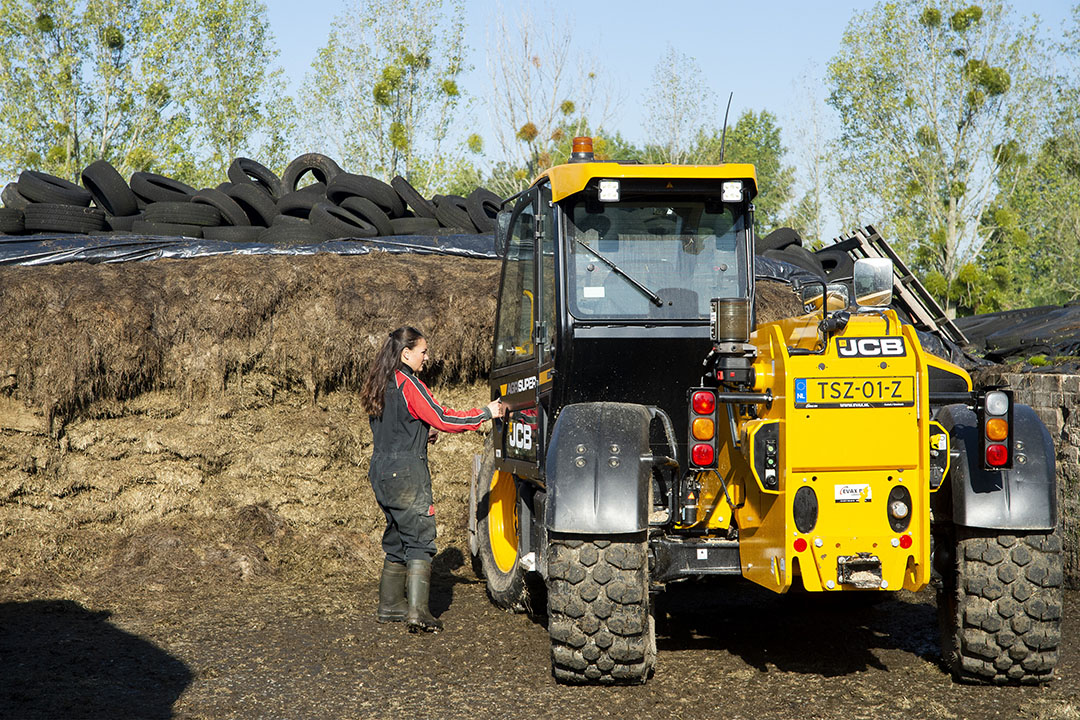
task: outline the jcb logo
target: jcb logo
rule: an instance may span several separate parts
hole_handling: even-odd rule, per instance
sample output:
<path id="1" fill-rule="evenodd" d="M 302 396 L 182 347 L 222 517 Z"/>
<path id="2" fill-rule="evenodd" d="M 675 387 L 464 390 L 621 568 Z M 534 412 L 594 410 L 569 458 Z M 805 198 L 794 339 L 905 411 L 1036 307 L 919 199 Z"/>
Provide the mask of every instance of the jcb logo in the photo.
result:
<path id="1" fill-rule="evenodd" d="M 903 338 L 899 337 L 886 337 L 878 338 L 869 337 L 865 338 L 837 338 L 837 344 L 838 354 L 842 357 L 879 357 L 884 356 L 889 357 L 906 356 L 906 351 Z"/>
<path id="2" fill-rule="evenodd" d="M 522 450 L 531 450 L 533 443 L 533 427 L 525 423 L 510 423 L 507 435 L 508 446 Z"/>

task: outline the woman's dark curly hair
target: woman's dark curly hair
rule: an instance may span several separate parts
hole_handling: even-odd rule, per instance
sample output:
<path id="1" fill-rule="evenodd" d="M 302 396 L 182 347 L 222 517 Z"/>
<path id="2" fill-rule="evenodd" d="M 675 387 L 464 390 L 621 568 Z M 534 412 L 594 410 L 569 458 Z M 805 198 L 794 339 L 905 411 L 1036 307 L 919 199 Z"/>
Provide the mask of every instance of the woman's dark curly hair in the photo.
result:
<path id="1" fill-rule="evenodd" d="M 366 410 L 369 416 L 381 417 L 384 409 L 386 387 L 393 378 L 395 373 L 403 365 L 400 361 L 402 350 L 406 348 L 412 349 L 424 336 L 421 331 L 411 326 L 403 326 L 391 332 L 376 356 L 361 389 L 360 398 L 362 407 Z"/>

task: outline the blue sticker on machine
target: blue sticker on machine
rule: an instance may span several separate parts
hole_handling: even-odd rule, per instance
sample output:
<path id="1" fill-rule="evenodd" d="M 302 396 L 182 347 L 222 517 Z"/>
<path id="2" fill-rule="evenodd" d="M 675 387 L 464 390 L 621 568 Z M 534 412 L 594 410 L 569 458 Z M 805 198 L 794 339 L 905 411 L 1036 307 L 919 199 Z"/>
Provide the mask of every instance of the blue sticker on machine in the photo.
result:
<path id="1" fill-rule="evenodd" d="M 804 378 L 797 378 L 795 381 L 795 403 L 807 403 L 807 380 Z"/>

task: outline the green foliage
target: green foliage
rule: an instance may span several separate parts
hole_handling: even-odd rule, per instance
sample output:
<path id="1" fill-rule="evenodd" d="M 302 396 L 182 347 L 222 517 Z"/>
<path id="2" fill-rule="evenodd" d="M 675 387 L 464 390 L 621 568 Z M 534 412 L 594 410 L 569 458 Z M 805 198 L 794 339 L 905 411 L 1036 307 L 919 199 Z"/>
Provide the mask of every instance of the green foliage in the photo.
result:
<path id="1" fill-rule="evenodd" d="M 1059 109 L 1052 120 L 1051 131 L 1032 161 L 1020 165 L 1022 171 L 1015 192 L 1002 194 L 987 221 L 990 237 L 980 256 L 980 264 L 1009 279 L 1006 294 L 991 287 L 991 294 L 1003 295 L 999 303 L 1005 308 L 1067 303 L 1080 298 L 1080 172 L 1080 112 L 1077 102 L 1080 88 L 1061 87 Z"/>
<path id="2" fill-rule="evenodd" d="M 40 169 L 75 180 L 83 167 L 99 158 L 108 159 L 124 174 L 150 168 L 194 182 L 221 168 L 221 158 L 232 157 L 260 127 L 261 97 L 265 87 L 270 44 L 263 5 L 255 0 L 54 0 L 43 9 L 28 0 L 0 0 L 0 175 L 12 176 L 24 168 Z"/>
<path id="3" fill-rule="evenodd" d="M 958 11 L 953 14 L 950 19 L 950 25 L 952 29 L 958 33 L 962 33 L 966 31 L 973 25 L 981 20 L 983 16 L 983 11 L 981 7 L 973 5 Z"/>
<path id="4" fill-rule="evenodd" d="M 444 142 L 464 100 L 458 81 L 465 68 L 464 13 L 460 0 L 357 0 L 335 18 L 325 46 L 319 50 L 303 88 L 302 124 L 309 143 L 339 158 L 346 169 L 386 178 L 401 174 L 422 192 L 428 194 L 445 185 L 437 169 L 457 167 L 467 147 L 447 148 Z"/>
<path id="5" fill-rule="evenodd" d="M 539 134 L 538 128 L 536 126 L 533 122 L 528 122 L 520 127 L 515 137 L 526 143 L 530 143 L 536 139 Z"/>
<path id="6" fill-rule="evenodd" d="M 1041 110 L 1050 98 L 1045 70 L 1049 65 L 1035 25 L 1017 23 L 1001 0 L 989 0 L 977 7 L 950 0 L 929 7 L 919 0 L 903 0 L 879 5 L 852 18 L 837 54 L 829 64 L 830 105 L 838 112 L 842 129 L 833 154 L 845 177 L 833 193 L 842 205 L 859 208 L 889 236 L 894 238 L 914 270 L 932 279 L 933 291 L 950 313 L 977 306 L 976 295 L 990 282 L 988 273 L 973 273 L 972 265 L 993 232 L 988 213 L 995 200 L 1001 205 L 1014 189 L 1032 138 L 1037 135 Z"/>
<path id="7" fill-rule="evenodd" d="M 756 112 L 748 110 L 744 112 L 733 126 L 728 129 L 723 161 L 731 163 L 750 163 L 755 166 L 758 180 L 758 194 L 755 200 L 757 231 L 763 235 L 788 222 L 782 213 L 794 196 L 794 169 L 784 164 L 785 149 L 781 139 L 781 130 L 774 115 L 767 111 Z M 699 132 L 688 154 L 688 161 L 701 164 L 715 164 L 721 161 L 722 128 Z"/>
<path id="8" fill-rule="evenodd" d="M 278 53 L 270 30 L 265 6 L 261 0 L 195 0 L 192 10 L 193 29 L 188 38 L 192 68 L 192 80 L 179 88 L 178 99 L 191 109 L 192 132 L 196 141 L 210 156 L 198 164 L 198 183 L 204 185 L 216 184 L 225 174 L 231 161 L 238 156 L 260 154 L 252 144 L 256 136 L 271 137 L 282 131 L 273 127 L 272 122 L 283 115 L 270 109 L 272 105 L 281 105 L 285 90 L 281 71 L 272 66 Z"/>

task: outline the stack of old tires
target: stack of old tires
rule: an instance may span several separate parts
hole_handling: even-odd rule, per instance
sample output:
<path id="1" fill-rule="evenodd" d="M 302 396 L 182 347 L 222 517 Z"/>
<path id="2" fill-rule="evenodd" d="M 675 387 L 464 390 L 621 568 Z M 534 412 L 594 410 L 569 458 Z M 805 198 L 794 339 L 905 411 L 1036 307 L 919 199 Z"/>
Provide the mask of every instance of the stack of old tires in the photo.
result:
<path id="1" fill-rule="evenodd" d="M 32 233 L 124 234 L 196 238 L 220 241 L 303 244 L 339 238 L 371 238 L 383 236 L 491 233 L 502 198 L 481 187 L 466 196 L 437 195 L 428 200 L 399 175 L 388 184 L 373 177 L 344 172 L 332 158 L 310 152 L 290 162 L 281 177 L 259 163 L 247 158 L 235 158 L 228 171 L 229 181 L 212 188 L 198 190 L 175 179 L 149 172 L 135 172 L 128 183 L 108 161 L 100 160 L 86 167 L 81 174 L 82 186 L 48 174 L 27 170 L 3 189 L 0 213 L 0 235 L 18 235 Z"/>

